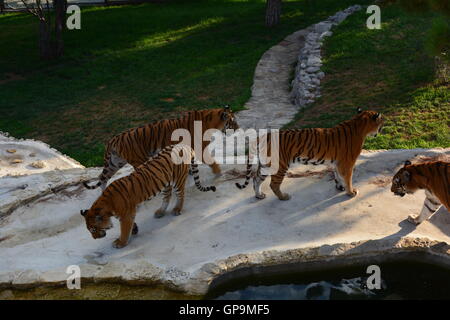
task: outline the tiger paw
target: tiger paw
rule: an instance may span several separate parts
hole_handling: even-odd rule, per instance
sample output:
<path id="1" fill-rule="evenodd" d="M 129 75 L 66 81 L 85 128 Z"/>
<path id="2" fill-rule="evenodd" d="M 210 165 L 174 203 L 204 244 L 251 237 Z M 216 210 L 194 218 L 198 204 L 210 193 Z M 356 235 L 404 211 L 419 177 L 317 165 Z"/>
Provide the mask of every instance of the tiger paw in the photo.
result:
<path id="1" fill-rule="evenodd" d="M 219 165 L 215 163 L 216 164 L 214 164 L 210 166 L 213 173 L 214 174 L 217 176 L 217 175 L 221 175 L 221 170 Z"/>
<path id="2" fill-rule="evenodd" d="M 408 217 L 408 221 L 416 225 L 419 225 L 422 221 L 420 220 L 418 215 L 409 215 Z"/>
<path id="3" fill-rule="evenodd" d="M 345 191 L 345 189 L 342 185 L 338 184 L 336 184 L 336 189 L 340 191 Z"/>
<path id="4" fill-rule="evenodd" d="M 172 215 L 177 216 L 181 215 L 181 209 L 174 208 L 172 212 Z"/>
<path id="5" fill-rule="evenodd" d="M 139 231 L 138 227 L 136 223 L 134 223 L 133 226 L 132 231 L 132 235 L 137 235 L 138 233 L 138 229 Z"/>
<path id="6" fill-rule="evenodd" d="M 256 194 L 255 197 L 260 200 L 264 199 L 265 197 L 266 199 L 266 194 L 261 192 L 260 194 Z"/>
<path id="7" fill-rule="evenodd" d="M 165 215 L 165 211 L 160 209 L 159 209 L 154 213 L 154 217 L 157 218 L 161 218 Z"/>
<path id="8" fill-rule="evenodd" d="M 284 200 L 288 200 L 292 197 L 290 195 L 286 193 L 282 193 L 281 196 L 280 198 L 279 196 L 279 200 L 281 200 L 286 201 Z"/>
<path id="9" fill-rule="evenodd" d="M 114 244 L 112 244 L 114 248 L 119 249 L 124 247 L 128 244 L 127 243 L 123 243 L 120 239 L 116 239 L 113 243 Z"/>
<path id="10" fill-rule="evenodd" d="M 357 189 L 353 189 L 353 191 L 349 193 L 346 193 L 351 197 L 355 197 L 358 193 L 359 191 Z"/>

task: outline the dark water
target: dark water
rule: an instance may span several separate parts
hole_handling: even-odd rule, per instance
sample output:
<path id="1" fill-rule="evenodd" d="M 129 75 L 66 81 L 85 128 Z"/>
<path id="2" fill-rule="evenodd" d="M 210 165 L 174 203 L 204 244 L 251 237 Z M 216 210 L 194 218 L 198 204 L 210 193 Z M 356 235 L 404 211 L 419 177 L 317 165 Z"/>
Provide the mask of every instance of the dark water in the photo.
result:
<path id="1" fill-rule="evenodd" d="M 400 263 L 379 264 L 381 272 L 381 289 L 368 290 L 367 285 L 367 278 L 370 274 L 365 273 L 368 265 L 317 273 L 299 274 L 271 277 L 252 277 L 234 280 L 222 285 L 209 293 L 207 297 L 221 300 L 236 299 L 251 300 L 255 299 L 324 300 L 368 300 L 373 299 L 377 300 L 392 299 L 398 300 L 407 299 L 450 299 L 450 270 L 429 264 L 413 262 L 404 262 Z"/>

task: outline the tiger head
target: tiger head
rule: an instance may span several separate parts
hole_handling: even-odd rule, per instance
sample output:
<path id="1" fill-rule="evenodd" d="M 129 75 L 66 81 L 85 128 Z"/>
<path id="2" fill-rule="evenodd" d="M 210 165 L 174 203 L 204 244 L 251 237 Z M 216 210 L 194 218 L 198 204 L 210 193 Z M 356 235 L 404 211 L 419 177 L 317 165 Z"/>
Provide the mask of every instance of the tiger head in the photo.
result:
<path id="1" fill-rule="evenodd" d="M 239 129 L 235 116 L 229 106 L 225 106 L 224 108 L 219 109 L 215 109 L 213 110 L 214 116 L 210 118 L 209 122 L 207 119 L 206 127 L 211 128 L 215 128 L 221 130 L 222 130 L 225 134 L 227 129 L 231 129 L 235 130 Z"/>
<path id="2" fill-rule="evenodd" d="M 411 194 L 415 192 L 418 188 L 418 187 L 414 182 L 412 178 L 411 165 L 411 161 L 407 160 L 404 165 L 394 176 L 392 180 L 391 192 L 392 192 L 396 195 L 403 197 L 406 193 Z"/>
<path id="3" fill-rule="evenodd" d="M 382 127 L 384 123 L 384 119 L 382 115 L 380 113 L 373 111 L 364 111 L 360 108 L 357 109 L 358 115 L 356 116 L 356 120 L 364 126 L 365 135 L 376 136 L 377 136 L 377 134 L 381 132 Z"/>
<path id="4" fill-rule="evenodd" d="M 85 218 L 86 226 L 88 230 L 91 234 L 94 239 L 102 238 L 106 236 L 106 230 L 112 228 L 111 216 L 113 215 L 112 211 L 106 206 L 101 206 L 102 202 L 98 201 L 88 210 L 80 210 L 81 215 Z"/>

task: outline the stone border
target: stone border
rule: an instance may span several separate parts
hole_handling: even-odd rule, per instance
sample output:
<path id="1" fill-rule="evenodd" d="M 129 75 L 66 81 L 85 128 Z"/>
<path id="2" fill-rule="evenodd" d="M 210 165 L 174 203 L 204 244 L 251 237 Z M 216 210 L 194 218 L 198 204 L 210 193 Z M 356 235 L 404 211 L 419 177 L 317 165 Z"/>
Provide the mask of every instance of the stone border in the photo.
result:
<path id="1" fill-rule="evenodd" d="M 104 266 L 85 265 L 81 266 L 83 283 L 124 283 L 134 285 L 162 285 L 169 290 L 195 296 L 205 296 L 231 279 L 247 277 L 251 275 L 278 275 L 292 272 L 325 271 L 357 264 L 394 262 L 403 260 L 423 261 L 423 257 L 427 256 L 427 261 L 450 269 L 450 245 L 445 242 L 432 240 L 427 238 L 397 237 L 377 240 L 366 240 L 357 242 L 293 249 L 282 251 L 273 250 L 235 255 L 228 258 L 205 264 L 198 270 L 191 275 L 178 274 L 176 270 L 164 270 L 145 261 L 137 261 L 133 265 L 120 263 L 109 264 Z M 50 287 L 64 286 L 66 282 L 66 275 L 65 270 L 52 271 L 41 273 L 30 270 L 8 278 L 3 275 L 0 280 L 0 289 L 29 288 L 43 285 Z"/>
<path id="2" fill-rule="evenodd" d="M 252 88 L 252 96 L 245 105 L 246 109 L 237 113 L 237 119 L 240 126 L 245 129 L 250 128 L 258 129 L 263 128 L 280 128 L 292 120 L 302 106 L 313 101 L 314 97 L 320 96 L 319 86 L 324 74 L 320 70 L 321 63 L 320 54 L 320 45 L 325 36 L 331 36 L 330 27 L 341 23 L 348 15 L 363 8 L 358 5 L 354 5 L 331 16 L 326 20 L 293 33 L 264 53 L 256 66 Z M 294 80 L 290 83 L 296 60 L 298 61 Z"/>
<path id="3" fill-rule="evenodd" d="M 339 24 L 347 18 L 351 14 L 362 9 L 361 5 L 354 5 L 329 17 L 328 19 L 307 28 L 308 32 L 305 43 L 300 52 L 295 72 L 295 77 L 292 83 L 292 90 L 290 96 L 293 102 L 296 106 L 301 108 L 313 102 L 317 98 L 321 96 L 320 91 L 320 85 L 321 79 L 326 75 L 319 69 L 322 65 L 321 54 L 321 48 L 324 38 L 332 35 L 331 28 Z"/>

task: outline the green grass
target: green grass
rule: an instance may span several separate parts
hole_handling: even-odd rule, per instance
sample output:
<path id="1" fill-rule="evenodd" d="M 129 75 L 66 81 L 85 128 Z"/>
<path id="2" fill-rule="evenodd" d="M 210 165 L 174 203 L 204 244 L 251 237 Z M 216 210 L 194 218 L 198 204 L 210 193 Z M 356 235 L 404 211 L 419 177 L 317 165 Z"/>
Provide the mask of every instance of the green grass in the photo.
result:
<path id="1" fill-rule="evenodd" d="M 367 15 L 362 11 L 351 16 L 335 29 L 333 36 L 327 39 L 324 45 L 324 69 L 326 76 L 322 84 L 322 97 L 310 106 L 298 113 L 296 119 L 287 127 L 331 127 L 355 114 L 356 107 L 377 110 L 383 113 L 387 119 L 382 135 L 375 138 L 370 138 L 366 141 L 365 148 L 372 149 L 397 148 L 413 148 L 450 147 L 450 88 L 449 79 L 436 79 L 434 59 L 426 53 L 426 34 L 432 24 L 433 14 L 414 14 L 406 13 L 397 6 L 382 7 L 382 30 L 368 30 L 365 25 Z"/>
<path id="2" fill-rule="evenodd" d="M 12 136 L 40 139 L 89 166 L 102 164 L 104 144 L 109 138 L 125 129 L 159 119 L 177 116 L 181 110 L 210 108 L 228 104 L 235 110 L 240 110 L 249 97 L 255 66 L 263 53 L 290 33 L 317 22 L 354 3 L 355 0 L 283 1 L 283 13 L 280 25 L 274 28 L 264 27 L 265 0 L 242 1 L 177 1 L 169 3 L 114 7 L 86 8 L 81 11 L 81 30 L 65 32 L 65 56 L 57 62 L 41 62 L 37 55 L 37 22 L 34 17 L 24 14 L 7 14 L 0 17 L 0 130 L 11 132 Z"/>

